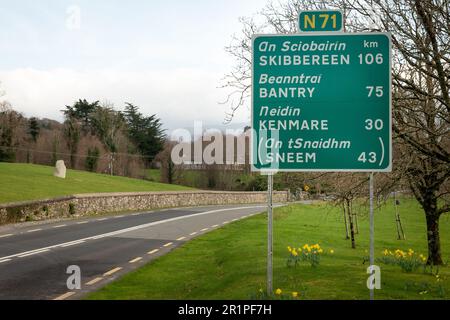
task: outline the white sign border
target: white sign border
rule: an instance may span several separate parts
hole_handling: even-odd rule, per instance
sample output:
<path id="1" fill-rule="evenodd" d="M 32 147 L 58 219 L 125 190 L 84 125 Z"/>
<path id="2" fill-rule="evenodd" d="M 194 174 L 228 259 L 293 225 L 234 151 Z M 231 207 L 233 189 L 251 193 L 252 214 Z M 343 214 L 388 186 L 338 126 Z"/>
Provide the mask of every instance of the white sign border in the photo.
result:
<path id="1" fill-rule="evenodd" d="M 329 32 L 307 32 L 288 34 L 254 34 L 252 37 L 251 64 L 252 62 L 251 71 L 251 125 L 252 131 L 250 137 L 250 157 L 251 172 L 258 172 L 266 174 L 272 174 L 276 172 L 375 172 L 392 172 L 392 90 L 392 36 L 390 32 L 360 32 L 356 33 L 331 31 Z M 389 132 L 389 159 L 388 166 L 384 168 L 378 169 L 313 169 L 309 168 L 301 169 L 290 169 L 272 168 L 262 169 L 254 167 L 254 139 L 255 131 L 253 127 L 254 117 L 253 113 L 254 109 L 253 89 L 254 75 L 254 70 L 255 66 L 254 61 L 254 42 L 259 37 L 286 37 L 284 36 L 295 37 L 322 36 L 333 36 L 331 35 L 342 36 L 380 35 L 383 35 L 387 37 L 389 41 L 389 85 L 390 83 L 389 110 L 390 125 Z"/>

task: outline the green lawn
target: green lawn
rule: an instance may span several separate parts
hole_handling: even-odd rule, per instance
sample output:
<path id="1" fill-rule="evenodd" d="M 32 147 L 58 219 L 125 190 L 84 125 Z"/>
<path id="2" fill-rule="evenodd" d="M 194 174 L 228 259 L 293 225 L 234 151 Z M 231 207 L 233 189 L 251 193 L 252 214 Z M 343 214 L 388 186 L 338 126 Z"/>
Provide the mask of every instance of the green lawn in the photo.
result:
<path id="1" fill-rule="evenodd" d="M 146 172 L 146 179 L 151 181 L 158 182 L 161 180 L 161 170 L 159 169 L 148 169 Z"/>
<path id="2" fill-rule="evenodd" d="M 53 176 L 53 167 L 37 165 L 13 163 L 0 163 L 0 203 L 47 198 L 80 193 L 113 192 L 156 191 L 181 190 L 187 190 L 192 188 L 165 184 L 136 179 L 85 172 L 86 171 L 68 170 L 66 175 L 66 179 L 57 178 Z"/>
<path id="3" fill-rule="evenodd" d="M 89 295 L 87 299 L 246 299 L 254 297 L 260 290 L 265 288 L 266 270 L 266 215 L 259 215 L 254 217 L 234 223 L 195 239 L 154 261 Z M 297 204 L 275 210 L 274 225 L 274 289 L 279 288 L 288 293 L 295 291 L 300 292 L 300 299 L 368 299 L 369 293 L 366 284 L 368 263 L 364 261 L 368 247 L 368 219 L 366 209 L 361 209 L 359 221 L 360 233 L 357 237 L 357 249 L 351 249 L 349 240 L 344 240 L 344 228 L 340 212 L 327 204 L 305 205 Z M 422 268 L 410 273 L 402 271 L 399 266 L 377 263 L 381 268 L 382 289 L 376 291 L 376 299 L 450 299 L 450 266 L 440 267 L 439 279 Z M 384 248 L 392 250 L 399 248 L 405 250 L 411 249 L 426 254 L 425 224 L 423 214 L 416 202 L 410 199 L 404 199 L 400 207 L 407 240 L 397 241 L 392 201 L 376 213 L 376 256 L 381 258 Z M 319 243 L 325 251 L 317 268 L 303 263 L 296 267 L 287 267 L 286 262 L 288 256 L 287 245 L 299 247 L 305 244 Z M 441 217 L 441 237 L 444 260 L 448 261 L 450 257 L 450 216 Z"/>

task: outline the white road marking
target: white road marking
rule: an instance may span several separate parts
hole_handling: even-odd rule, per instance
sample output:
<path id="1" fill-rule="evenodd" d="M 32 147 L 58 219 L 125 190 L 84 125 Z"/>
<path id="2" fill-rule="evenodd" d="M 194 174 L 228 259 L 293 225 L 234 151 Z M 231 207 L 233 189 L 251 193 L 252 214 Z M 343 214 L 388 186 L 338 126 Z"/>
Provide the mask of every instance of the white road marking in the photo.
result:
<path id="1" fill-rule="evenodd" d="M 192 236 L 198 234 L 196 233 L 198 232 L 193 232 L 189 234 Z"/>
<path id="2" fill-rule="evenodd" d="M 77 224 L 85 224 L 89 222 L 90 221 L 80 221 L 82 222 L 77 222 Z"/>
<path id="3" fill-rule="evenodd" d="M 134 263 L 139 261 L 142 260 L 142 257 L 138 257 L 134 259 L 129 261 L 129 263 Z"/>
<path id="4" fill-rule="evenodd" d="M 36 232 L 42 230 L 41 228 L 37 228 L 37 229 L 28 230 L 27 233 L 31 233 Z"/>
<path id="5" fill-rule="evenodd" d="M 215 228 L 219 226 L 219 225 L 216 224 L 216 225 L 211 226 L 211 228 Z"/>
<path id="6" fill-rule="evenodd" d="M 159 249 L 156 249 L 149 251 L 148 254 L 153 254 L 159 251 Z"/>
<path id="7" fill-rule="evenodd" d="M 44 249 L 40 250 L 24 254 L 17 256 L 21 258 L 37 254 L 40 254 L 41 253 L 50 251 L 50 249 Z"/>
<path id="8" fill-rule="evenodd" d="M 102 280 L 104 278 L 100 277 L 96 277 L 98 278 L 95 278 L 92 280 L 86 283 L 86 285 L 92 285 Z"/>
<path id="9" fill-rule="evenodd" d="M 0 238 L 3 238 L 12 236 L 14 234 L 7 234 L 3 235 L 0 235 Z"/>
<path id="10" fill-rule="evenodd" d="M 97 219 L 97 221 L 103 221 L 109 219 L 107 218 L 101 218 Z"/>
<path id="11" fill-rule="evenodd" d="M 78 240 L 80 241 L 75 241 L 71 242 L 61 245 L 61 247 L 67 247 L 83 243 L 86 241 L 82 240 Z"/>
<path id="12" fill-rule="evenodd" d="M 164 243 L 163 247 L 167 247 L 172 245 L 174 243 L 170 242 L 165 244 Z"/>
<path id="13" fill-rule="evenodd" d="M 121 270 L 123 268 L 121 267 L 117 267 L 113 269 L 105 273 L 104 272 L 104 276 L 109 276 Z"/>
<path id="14" fill-rule="evenodd" d="M 230 221 L 225 221 L 221 224 L 225 225 L 223 224 L 228 224 L 229 222 Z"/>
<path id="15" fill-rule="evenodd" d="M 239 220 L 237 219 L 233 219 L 230 221 L 234 221 L 232 222 Z"/>
<path id="16" fill-rule="evenodd" d="M 62 225 L 53 226 L 53 228 L 59 228 L 67 226 L 66 224 L 62 224 Z"/>
<path id="17" fill-rule="evenodd" d="M 10 259 L 3 259 L 5 260 L 0 260 L 0 264 L 3 263 L 10 261 L 12 260 Z"/>
<path id="18" fill-rule="evenodd" d="M 71 296 L 75 294 L 75 292 L 68 292 L 55 298 L 52 300 L 63 300 L 70 297 Z"/>
<path id="19" fill-rule="evenodd" d="M 203 232 L 206 231 L 210 228 L 204 228 L 199 231 Z"/>
<path id="20" fill-rule="evenodd" d="M 33 250 L 2 257 L 0 259 L 1 260 L 18 257 L 26 254 L 38 251 L 57 248 L 72 242 L 79 241 L 97 240 L 103 238 L 114 236 L 125 233 L 149 227 L 166 223 L 185 219 L 225 211 L 241 210 L 245 209 L 266 208 L 266 206 L 248 206 L 246 207 L 238 207 L 214 210 L 186 215 L 153 222 L 148 223 L 115 231 L 84 238 L 72 241 L 49 246 Z M 195 235 L 196 233 L 191 233 L 191 235 Z"/>
<path id="21" fill-rule="evenodd" d="M 114 218 L 120 218 L 124 217 L 124 215 L 120 215 L 118 216 L 114 216 Z"/>
<path id="22" fill-rule="evenodd" d="M 187 238 L 183 236 L 177 239 L 175 240 L 180 241 L 185 239 Z"/>
<path id="23" fill-rule="evenodd" d="M 142 215 L 140 214 L 142 213 L 136 213 L 132 214 L 132 216 Z"/>

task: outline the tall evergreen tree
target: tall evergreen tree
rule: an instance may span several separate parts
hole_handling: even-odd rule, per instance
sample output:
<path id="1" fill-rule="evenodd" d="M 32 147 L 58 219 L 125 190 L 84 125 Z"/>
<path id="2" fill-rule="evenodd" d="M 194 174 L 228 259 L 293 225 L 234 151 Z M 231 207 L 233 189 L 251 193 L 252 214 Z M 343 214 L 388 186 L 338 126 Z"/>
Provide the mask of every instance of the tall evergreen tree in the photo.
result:
<path id="1" fill-rule="evenodd" d="M 80 129 L 78 121 L 73 117 L 68 116 L 64 124 L 64 134 L 66 141 L 67 146 L 70 152 L 70 164 L 72 169 L 75 168 L 76 160 L 76 156 L 78 149 L 80 138 Z"/>
<path id="2" fill-rule="evenodd" d="M 90 103 L 85 99 L 80 99 L 71 106 L 66 106 L 66 110 L 62 110 L 67 119 L 69 117 L 79 120 L 81 123 L 81 127 L 82 131 L 86 133 L 92 130 L 92 116 L 93 114 L 99 106 L 99 101 L 97 101 Z"/>
<path id="3" fill-rule="evenodd" d="M 36 143 L 38 137 L 40 133 L 40 127 L 36 117 L 31 117 L 28 122 L 28 132 L 31 136 L 33 141 Z"/>
<path id="4" fill-rule="evenodd" d="M 162 126 L 161 120 L 154 114 L 150 116 L 145 116 L 139 112 L 139 107 L 130 103 L 126 103 L 125 110 L 123 114 L 127 125 L 129 138 L 136 146 L 136 147 L 141 154 L 146 157 L 146 162 L 148 165 L 163 148 L 164 144 L 164 130 L 161 128 Z"/>

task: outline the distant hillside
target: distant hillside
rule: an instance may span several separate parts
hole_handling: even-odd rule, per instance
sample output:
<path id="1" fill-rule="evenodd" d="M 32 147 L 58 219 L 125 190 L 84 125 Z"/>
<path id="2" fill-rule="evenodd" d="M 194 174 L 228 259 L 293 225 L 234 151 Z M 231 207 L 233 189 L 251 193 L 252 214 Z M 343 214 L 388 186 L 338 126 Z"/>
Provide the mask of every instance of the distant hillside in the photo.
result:
<path id="1" fill-rule="evenodd" d="M 165 184 L 130 178 L 85 172 L 86 171 L 68 170 L 65 180 L 53 176 L 53 167 L 29 164 L 9 163 L 0 163 L 0 203 L 47 198 L 80 193 L 111 192 L 157 191 L 165 191 L 188 190 L 192 188 L 175 185 Z"/>

